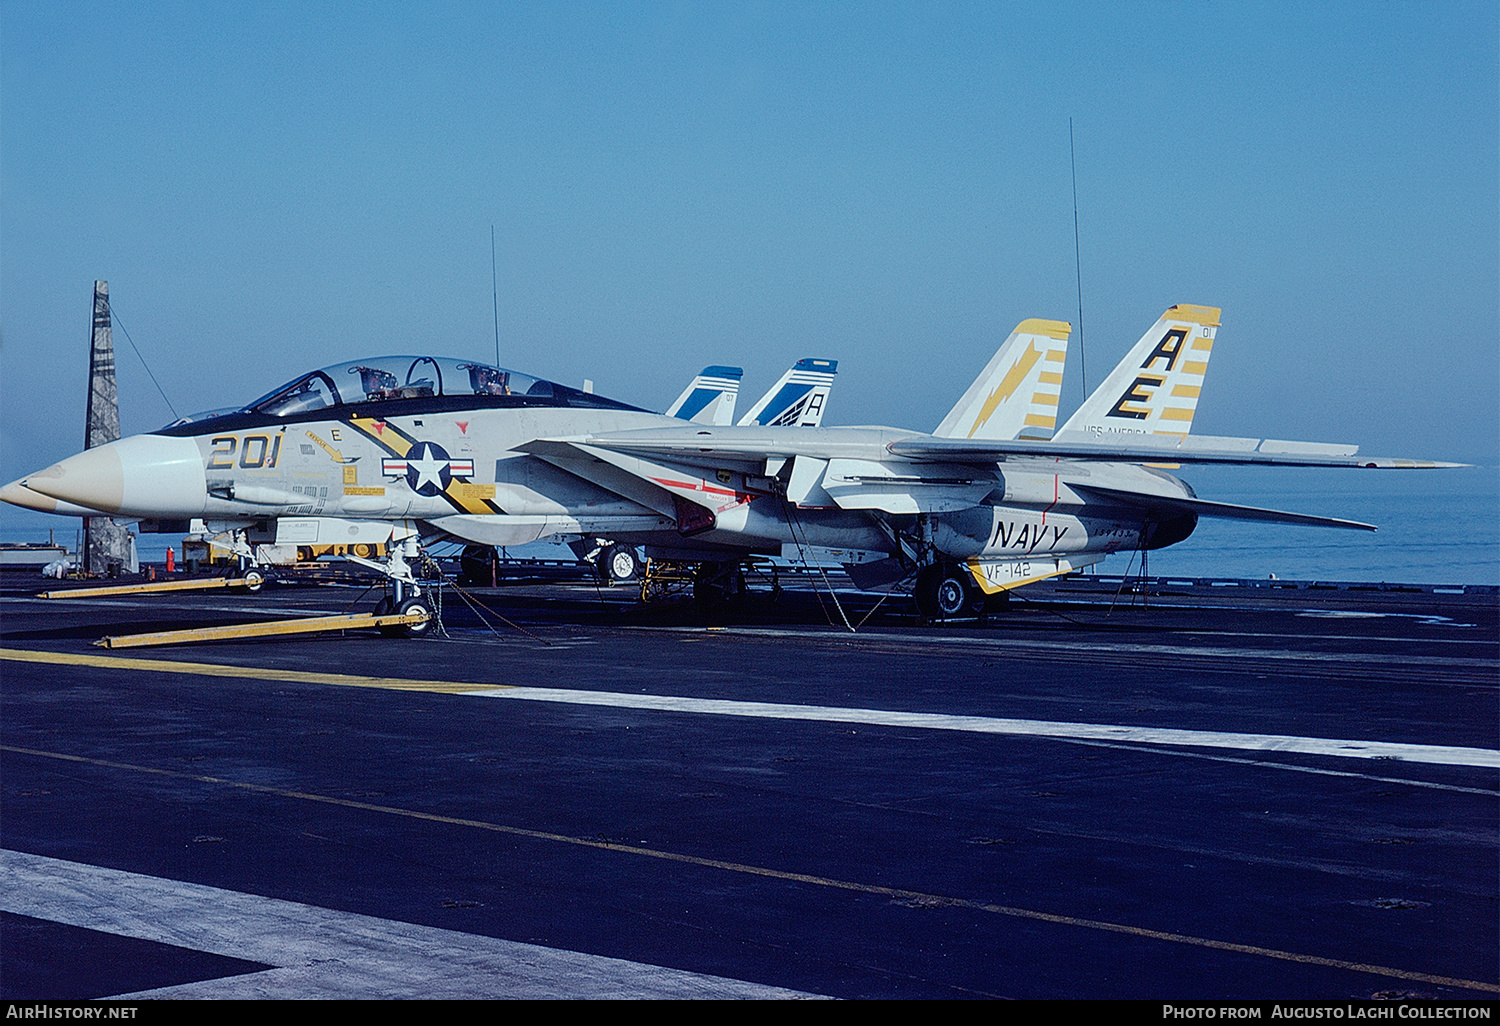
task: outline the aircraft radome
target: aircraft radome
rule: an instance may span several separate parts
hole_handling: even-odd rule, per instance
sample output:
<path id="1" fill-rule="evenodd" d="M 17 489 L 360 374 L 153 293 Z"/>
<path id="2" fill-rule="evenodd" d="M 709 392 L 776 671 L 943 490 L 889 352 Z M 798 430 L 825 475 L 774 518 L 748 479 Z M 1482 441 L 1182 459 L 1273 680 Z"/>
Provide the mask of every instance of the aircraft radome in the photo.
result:
<path id="1" fill-rule="evenodd" d="M 424 542 L 454 540 L 482 546 L 516 545 L 545 538 L 609 539 L 613 545 L 644 546 L 649 556 L 697 563 L 703 596 L 733 588 L 742 562 L 763 555 L 840 561 L 860 588 L 884 588 L 912 578 L 918 609 L 932 620 L 968 615 L 989 596 L 1098 562 L 1111 553 L 1165 547 L 1189 536 L 1203 515 L 1365 530 L 1371 525 L 1203 500 L 1161 465 L 1216 464 L 1416 468 L 1456 464 L 1360 457 L 1355 446 L 1195 436 L 1188 433 L 1219 321 L 1216 308 L 1184 305 L 1171 307 L 1052 438 L 1069 324 L 1024 320 L 933 434 L 889 427 L 823 427 L 765 424 L 747 417 L 731 427 L 717 410 L 697 424 L 499 367 L 454 359 L 409 355 L 359 360 L 306 373 L 239 409 L 203 414 L 79 453 L 0 489 L 0 500 L 50 512 L 141 519 L 144 530 L 185 531 L 192 519 L 229 538 L 240 557 L 263 567 L 293 561 L 297 546 L 386 542 L 390 556 L 376 566 L 391 582 L 381 611 L 426 605 L 412 566 Z"/>

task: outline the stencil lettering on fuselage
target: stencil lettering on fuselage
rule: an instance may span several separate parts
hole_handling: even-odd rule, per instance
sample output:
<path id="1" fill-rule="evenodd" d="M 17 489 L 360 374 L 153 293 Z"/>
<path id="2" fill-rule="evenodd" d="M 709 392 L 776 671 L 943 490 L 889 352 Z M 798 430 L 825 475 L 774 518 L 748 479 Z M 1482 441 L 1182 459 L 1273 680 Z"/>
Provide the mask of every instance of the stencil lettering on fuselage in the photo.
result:
<path id="1" fill-rule="evenodd" d="M 1012 548 L 1031 553 L 1050 541 L 1045 547 L 1049 550 L 1055 550 L 1071 527 L 1048 526 L 1038 523 L 1026 523 L 1018 524 L 1005 520 L 996 520 L 990 542 L 989 548 Z"/>

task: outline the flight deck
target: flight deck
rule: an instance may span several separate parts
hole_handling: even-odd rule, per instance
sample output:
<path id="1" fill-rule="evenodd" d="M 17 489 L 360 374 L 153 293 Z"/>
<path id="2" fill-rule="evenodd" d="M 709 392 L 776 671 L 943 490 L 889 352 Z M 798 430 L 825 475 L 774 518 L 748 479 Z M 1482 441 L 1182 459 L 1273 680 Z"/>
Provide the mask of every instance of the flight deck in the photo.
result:
<path id="1" fill-rule="evenodd" d="M 0 995 L 7 999 L 653 997 L 1357 1000 L 1372 998 L 1495 1000 L 1500 988 L 1500 612 L 1495 589 L 1070 578 L 1030 588 L 987 619 L 929 626 L 905 597 L 836 591 L 809 577 L 708 612 L 687 601 L 642 606 L 634 589 L 535 579 L 442 593 L 442 628 L 417 641 L 365 631 L 109 651 L 94 644 L 105 636 L 299 616 L 333 616 L 374 603 L 357 585 L 267 585 L 258 592 L 39 600 L 37 578 L 1 577 L 0 870 Z"/>

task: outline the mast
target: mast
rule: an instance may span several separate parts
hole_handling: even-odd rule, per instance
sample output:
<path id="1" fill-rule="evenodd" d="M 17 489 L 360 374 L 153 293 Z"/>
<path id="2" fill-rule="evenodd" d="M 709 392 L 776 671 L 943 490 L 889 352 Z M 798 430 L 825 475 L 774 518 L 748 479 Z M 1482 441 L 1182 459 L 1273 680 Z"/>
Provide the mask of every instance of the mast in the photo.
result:
<path id="1" fill-rule="evenodd" d="M 96 281 L 95 286 L 90 345 L 90 368 L 84 446 L 88 449 L 120 438 L 120 423 L 107 281 Z M 132 569 L 131 542 L 128 531 L 107 517 L 84 518 L 83 570 L 90 575 L 115 576 L 123 569 Z"/>

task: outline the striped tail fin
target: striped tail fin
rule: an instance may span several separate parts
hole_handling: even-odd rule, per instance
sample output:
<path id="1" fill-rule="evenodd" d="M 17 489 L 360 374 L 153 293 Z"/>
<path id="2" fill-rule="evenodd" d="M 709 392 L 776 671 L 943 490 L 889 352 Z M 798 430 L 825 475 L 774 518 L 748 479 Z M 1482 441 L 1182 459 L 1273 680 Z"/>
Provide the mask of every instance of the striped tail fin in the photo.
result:
<path id="1" fill-rule="evenodd" d="M 1020 323 L 934 432 L 937 437 L 995 440 L 1050 439 L 1054 432 L 1070 327 L 1070 323 L 1030 318 Z"/>
<path id="2" fill-rule="evenodd" d="M 665 414 L 694 423 L 722 426 L 731 425 L 743 370 L 738 367 L 709 366 L 697 375 Z"/>
<path id="3" fill-rule="evenodd" d="M 818 359 L 802 359 L 797 362 L 756 404 L 739 422 L 737 426 L 820 426 L 837 367 L 837 361 Z"/>
<path id="4" fill-rule="evenodd" d="M 1056 439 L 1105 441 L 1121 435 L 1152 434 L 1185 436 L 1189 433 L 1220 318 L 1220 308 L 1180 304 L 1169 308 L 1057 433 Z"/>

